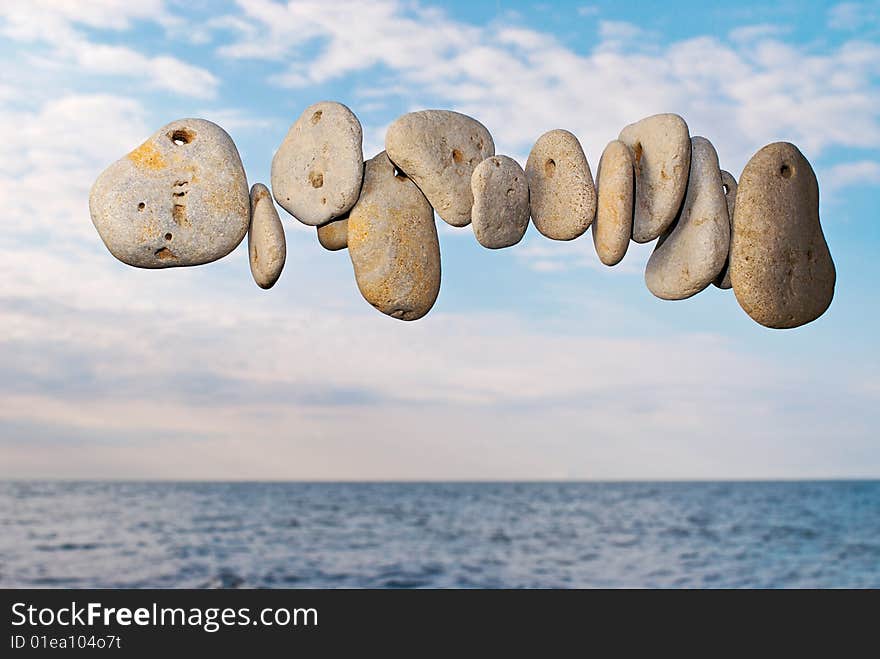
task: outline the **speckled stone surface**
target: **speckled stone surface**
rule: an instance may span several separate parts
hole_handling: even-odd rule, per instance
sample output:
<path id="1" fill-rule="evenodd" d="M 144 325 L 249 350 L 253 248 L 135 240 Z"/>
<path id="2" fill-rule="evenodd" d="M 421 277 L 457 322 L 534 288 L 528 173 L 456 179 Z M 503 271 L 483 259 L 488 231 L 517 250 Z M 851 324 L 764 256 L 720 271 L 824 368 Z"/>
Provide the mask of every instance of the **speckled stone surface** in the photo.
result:
<path id="1" fill-rule="evenodd" d="M 317 234 L 320 245 L 330 251 L 338 251 L 347 247 L 348 215 L 341 218 L 317 227 Z"/>
<path id="2" fill-rule="evenodd" d="M 742 172 L 737 191 L 730 265 L 731 282 L 739 305 L 757 322 L 771 328 L 793 328 L 810 322 L 823 314 L 832 301 L 836 279 L 836 271 L 820 224 L 818 183 L 810 163 L 792 143 L 777 142 L 764 147 L 753 156 Z"/>
<path id="3" fill-rule="evenodd" d="M 488 158 L 478 165 L 472 176 L 472 189 L 474 200 L 472 215 L 472 225 L 476 238 L 481 245 L 490 249 L 496 249 L 509 247 L 520 242 L 526 231 L 530 214 L 528 185 L 524 171 L 516 161 L 508 156 L 497 155 Z"/>
<path id="4" fill-rule="evenodd" d="M 647 264 L 644 281 L 655 296 L 669 300 L 685 299 L 705 289 L 718 275 L 727 259 L 730 235 L 727 205 L 722 186 L 717 154 L 711 143 L 703 137 L 693 137 L 688 187 L 680 215 L 667 234 L 660 239 Z"/>
<path id="5" fill-rule="evenodd" d="M 727 203 L 728 213 L 730 221 L 731 244 L 732 246 L 733 226 L 733 222 L 737 190 L 737 182 L 733 175 L 724 170 L 721 170 L 721 179 Z M 718 276 L 713 283 L 717 287 L 724 290 L 731 289 L 732 285 L 730 281 L 729 264 L 729 256 Z"/>
<path id="6" fill-rule="evenodd" d="M 348 212 L 357 201 L 363 175 L 362 130 L 360 122 L 349 108 L 337 102 L 323 101 L 308 107 L 290 128 L 272 161 L 271 172 L 272 192 L 278 204 L 304 224 L 317 226 Z"/>
<path id="7" fill-rule="evenodd" d="M 99 175 L 92 188 L 89 199 L 91 218 L 101 238 L 111 253 L 122 262 L 141 268 L 163 268 L 204 264 L 222 258 L 238 246 L 247 232 L 250 215 L 250 205 L 246 176 L 236 147 L 229 135 L 219 126 L 202 119 L 182 119 L 165 125 L 136 149 L 111 165 Z"/>
<path id="8" fill-rule="evenodd" d="M 258 183 L 252 186 L 250 194 L 251 218 L 248 233 L 248 247 L 250 267 L 254 279 L 258 286 L 264 289 L 269 289 L 276 283 L 284 267 L 286 259 L 286 242 L 284 230 L 270 192 L 265 185 Z"/>
<path id="9" fill-rule="evenodd" d="M 525 170 L 529 185 L 531 214 L 534 225 L 541 234 L 551 239 L 564 241 L 576 239 L 587 230 L 595 217 L 597 198 L 589 163 L 577 138 L 567 130 L 557 129 L 543 134 L 536 142 L 529 155 Z"/>
<path id="10" fill-rule="evenodd" d="M 634 194 L 634 178 L 632 156 L 627 146 L 622 142 L 615 140 L 608 144 L 602 154 L 597 172 L 597 188 L 598 204 L 596 218 L 592 225 L 592 235 L 597 253 L 603 264 L 613 266 L 622 260 L 628 248 L 632 235 Z"/>
<path id="11" fill-rule="evenodd" d="M 640 243 L 650 242 L 661 235 L 676 218 L 686 191 L 690 161 L 690 143 L 688 126 L 680 116 L 673 114 L 657 114 L 625 127 L 617 138 L 631 149 L 634 163 L 636 195 L 634 213 L 633 240 Z"/>
<path id="12" fill-rule="evenodd" d="M 488 130 L 478 121 L 466 115 L 447 110 L 424 110 L 403 115 L 393 122 L 387 131 L 385 145 L 388 156 L 397 167 L 416 183 L 439 216 L 450 225 L 460 227 L 470 224 L 473 200 L 471 186 L 472 172 L 481 162 L 494 154 L 494 143 Z"/>
<path id="13" fill-rule="evenodd" d="M 422 317 L 431 309 L 439 293 L 441 274 L 440 249 L 432 208 L 415 183 L 403 175 L 395 175 L 395 166 L 383 152 L 366 162 L 364 182 L 360 197 L 348 218 L 348 249 L 359 289 L 366 300 L 382 313 L 401 320 L 414 320 Z"/>

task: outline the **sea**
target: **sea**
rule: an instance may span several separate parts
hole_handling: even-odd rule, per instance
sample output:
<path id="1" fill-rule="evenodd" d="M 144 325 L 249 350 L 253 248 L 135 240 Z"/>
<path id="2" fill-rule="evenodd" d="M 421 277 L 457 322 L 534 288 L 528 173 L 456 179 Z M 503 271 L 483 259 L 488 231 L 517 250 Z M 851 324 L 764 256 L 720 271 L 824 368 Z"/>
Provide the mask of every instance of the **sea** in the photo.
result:
<path id="1" fill-rule="evenodd" d="M 669 588 L 880 588 L 880 481 L 753 482 L 351 483 L 47 482 L 0 481 L 0 587 L 134 588 Z"/>

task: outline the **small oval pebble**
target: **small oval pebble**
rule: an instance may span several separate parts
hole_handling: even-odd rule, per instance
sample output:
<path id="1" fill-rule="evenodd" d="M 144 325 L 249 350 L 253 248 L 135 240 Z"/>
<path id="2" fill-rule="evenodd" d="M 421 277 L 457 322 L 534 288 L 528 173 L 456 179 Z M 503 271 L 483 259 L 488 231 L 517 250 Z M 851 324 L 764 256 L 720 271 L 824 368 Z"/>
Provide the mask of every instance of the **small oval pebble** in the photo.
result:
<path id="1" fill-rule="evenodd" d="M 452 226 L 463 227 L 470 223 L 473 200 L 471 186 L 471 177 L 475 167 L 488 157 L 494 155 L 494 144 L 490 133 L 481 123 L 470 117 L 453 111 L 437 110 L 424 110 L 403 115 L 393 122 L 387 131 L 385 145 L 388 156 L 398 168 L 416 183 L 441 218 Z"/>
<path id="2" fill-rule="evenodd" d="M 348 216 L 317 227 L 317 232 L 319 243 L 326 249 L 330 251 L 335 251 L 347 248 Z"/>
<path id="3" fill-rule="evenodd" d="M 248 234 L 248 248 L 251 272 L 257 285 L 264 289 L 269 289 L 276 283 L 282 272 L 286 259 L 286 241 L 283 227 L 269 191 L 265 185 L 258 183 L 252 186 L 250 194 L 251 219 Z"/>
<path id="4" fill-rule="evenodd" d="M 162 268 L 203 264 L 222 258 L 238 246 L 247 232 L 250 217 L 247 181 L 237 148 L 228 134 L 216 124 L 200 119 L 180 119 L 161 128 L 135 150 L 111 165 L 99 175 L 90 192 L 89 203 L 92 221 L 110 252 L 118 259 L 130 265 L 145 268 Z"/>
<path id="5" fill-rule="evenodd" d="M 476 238 L 481 245 L 490 249 L 504 248 L 517 244 L 522 238 L 527 228 L 529 219 L 529 189 L 524 171 L 516 161 L 507 156 L 491 156 L 478 165 L 472 174 L 472 187 L 474 202 L 472 213 L 473 228 Z"/>
<path id="6" fill-rule="evenodd" d="M 272 161 L 271 172 L 272 192 L 278 204 L 304 224 L 316 226 L 347 213 L 357 201 L 363 174 L 362 131 L 360 122 L 349 108 L 337 102 L 323 101 L 308 107 L 290 128 Z"/>
<path id="7" fill-rule="evenodd" d="M 404 175 L 395 175 L 395 166 L 383 152 L 366 163 L 364 182 L 360 197 L 348 218 L 348 248 L 358 286 L 364 298 L 381 312 L 401 320 L 415 320 L 425 315 L 433 306 L 440 289 L 440 249 L 432 208 L 416 184 Z"/>
<path id="8" fill-rule="evenodd" d="M 668 234 L 662 237 L 649 259 L 645 274 L 646 285 L 656 297 L 669 300 L 685 299 L 705 289 L 715 278 L 723 267 L 728 255 L 730 234 L 727 205 L 722 186 L 717 154 L 711 143 L 703 137 L 693 137 L 688 187 L 680 215 Z"/>
<path id="9" fill-rule="evenodd" d="M 565 130 L 557 129 L 543 134 L 536 142 L 529 155 L 525 170 L 529 185 L 531 214 L 535 226 L 542 235 L 555 240 L 572 240 L 585 232 L 595 217 L 597 196 L 590 168 L 579 141 L 573 134 Z"/>
<path id="10" fill-rule="evenodd" d="M 633 231 L 633 240 L 640 243 L 649 242 L 662 234 L 674 221 L 680 209 L 687 186 L 691 147 L 688 126 L 680 116 L 673 114 L 657 114 L 625 127 L 620 133 L 619 140 L 625 143 L 632 151 L 635 170 L 635 201 Z"/>
<path id="11" fill-rule="evenodd" d="M 764 147 L 753 156 L 744 169 L 739 180 L 734 217 L 733 243 L 730 258 L 730 273 L 733 289 L 740 306 L 757 322 L 771 328 L 792 328 L 808 323 L 822 315 L 833 299 L 836 271 L 820 224 L 818 186 L 814 170 L 794 144 L 779 142 Z"/>
<path id="12" fill-rule="evenodd" d="M 732 246 L 733 226 L 733 222 L 737 188 L 737 183 L 733 175 L 724 170 L 721 170 L 721 179 L 726 199 L 730 224 L 730 228 L 731 238 L 730 243 Z M 713 283 L 717 287 L 721 289 L 730 289 L 732 286 L 730 281 L 729 266 L 729 256 L 720 274 Z"/>
<path id="13" fill-rule="evenodd" d="M 602 154 L 597 172 L 597 186 L 598 204 L 596 218 L 592 225 L 592 234 L 596 251 L 603 264 L 610 266 L 616 265 L 623 259 L 632 236 L 634 187 L 634 181 L 632 157 L 628 147 L 622 142 L 615 140 L 608 144 Z"/>

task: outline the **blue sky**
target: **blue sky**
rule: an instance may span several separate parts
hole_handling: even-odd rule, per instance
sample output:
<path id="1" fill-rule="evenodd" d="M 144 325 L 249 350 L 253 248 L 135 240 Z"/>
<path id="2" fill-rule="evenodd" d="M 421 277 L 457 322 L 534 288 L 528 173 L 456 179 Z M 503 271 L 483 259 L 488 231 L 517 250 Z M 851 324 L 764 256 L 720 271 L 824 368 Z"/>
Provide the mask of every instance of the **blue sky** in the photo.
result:
<path id="1" fill-rule="evenodd" d="M 21 0 L 0 6 L 0 186 L 6 218 L 0 249 L 0 477 L 298 479 L 808 478 L 880 476 L 877 279 L 880 238 L 874 202 L 880 189 L 880 3 L 619 3 L 238 2 Z M 589 234 L 568 244 L 548 241 L 531 227 L 521 245 L 494 253 L 478 246 L 471 230 L 439 225 L 444 277 L 437 305 L 425 319 L 407 324 L 381 316 L 359 297 L 347 254 L 322 251 L 314 232 L 281 211 L 288 238 L 288 265 L 275 289 L 262 292 L 251 280 L 244 245 L 220 262 L 196 268 L 144 271 L 126 267 L 107 254 L 88 218 L 88 189 L 99 172 L 170 120 L 193 115 L 221 123 L 239 146 L 250 183 L 267 181 L 272 154 L 303 108 L 324 98 L 347 103 L 363 122 L 366 157 L 381 150 L 385 127 L 402 112 L 429 107 L 456 109 L 480 119 L 493 134 L 497 151 L 523 161 L 536 137 L 550 128 L 566 128 L 579 135 L 594 171 L 603 147 L 624 125 L 656 112 L 676 112 L 716 145 L 722 166 L 738 177 L 747 159 L 765 143 L 784 139 L 799 145 L 819 175 L 822 224 L 839 273 L 834 303 L 819 321 L 789 332 L 764 329 L 744 315 L 731 292 L 711 288 L 687 301 L 664 302 L 650 296 L 642 274 L 651 247 L 634 245 L 614 269 L 599 264 Z"/>

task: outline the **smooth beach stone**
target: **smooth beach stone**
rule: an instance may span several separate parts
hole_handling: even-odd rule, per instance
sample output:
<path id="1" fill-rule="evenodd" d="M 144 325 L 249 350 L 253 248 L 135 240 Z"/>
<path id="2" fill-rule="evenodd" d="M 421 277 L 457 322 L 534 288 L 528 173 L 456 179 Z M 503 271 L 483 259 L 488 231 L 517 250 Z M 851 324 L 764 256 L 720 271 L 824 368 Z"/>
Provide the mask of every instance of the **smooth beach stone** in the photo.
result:
<path id="1" fill-rule="evenodd" d="M 836 272 L 820 223 L 818 184 L 812 167 L 795 145 L 779 141 L 764 147 L 753 156 L 744 169 L 739 180 L 734 217 L 733 242 L 730 255 L 730 276 L 735 295 L 740 305 L 756 322 L 771 328 L 792 328 L 808 323 L 822 315 L 831 303 L 834 292 Z"/>
<path id="2" fill-rule="evenodd" d="M 529 155 L 525 170 L 529 185 L 531 214 L 535 226 L 542 235 L 551 239 L 566 241 L 579 237 L 588 229 L 595 216 L 597 196 L 589 164 L 578 139 L 569 131 L 557 129 L 544 133 L 536 142 Z"/>
<path id="3" fill-rule="evenodd" d="M 348 248 L 358 286 L 364 298 L 379 311 L 400 320 L 414 320 L 423 316 L 431 309 L 439 293 L 441 274 L 440 250 L 432 207 L 414 182 L 402 174 L 395 174 L 395 166 L 383 151 L 366 163 L 363 187 L 358 202 L 350 213 L 348 221 Z"/>
<path id="4" fill-rule="evenodd" d="M 395 120 L 388 129 L 385 142 L 386 152 L 391 161 L 417 185 L 441 218 L 452 226 L 462 227 L 470 224 L 472 203 L 471 177 L 475 168 L 488 157 L 494 155 L 494 143 L 488 130 L 477 120 L 457 112 L 441 110 L 424 110 L 406 114 Z"/>
<path id="5" fill-rule="evenodd" d="M 633 240 L 639 243 L 649 242 L 662 234 L 676 218 L 686 191 L 691 154 L 691 146 L 688 126 L 682 118 L 675 114 L 658 114 L 643 119 L 624 128 L 618 138 L 629 147 L 633 155 L 636 193 L 633 228 Z"/>
<path id="6" fill-rule="evenodd" d="M 272 192 L 278 204 L 305 225 L 318 226 L 349 211 L 357 201 L 363 175 L 362 128 L 358 119 L 348 107 L 337 102 L 323 101 L 308 107 L 290 128 L 272 161 L 271 170 Z"/>
<path id="7" fill-rule="evenodd" d="M 161 128 L 135 150 L 111 165 L 99 175 L 90 192 L 89 203 L 91 218 L 103 242 L 116 258 L 129 265 L 145 268 L 162 268 L 205 264 L 224 257 L 239 245 L 247 232 L 250 216 L 247 180 L 237 148 L 228 134 L 214 123 L 199 119 L 180 119 Z"/>
<path id="8" fill-rule="evenodd" d="M 348 218 L 347 216 L 317 227 L 317 232 L 319 243 L 326 249 L 330 251 L 338 251 L 347 247 Z"/>
<path id="9" fill-rule="evenodd" d="M 525 234 L 529 220 L 529 190 L 525 173 L 518 163 L 510 157 L 501 155 L 488 158 L 478 165 L 473 172 L 471 183 L 474 202 L 472 212 L 472 225 L 477 241 L 483 246 L 490 249 L 504 248 L 517 244 Z"/>
<path id="10" fill-rule="evenodd" d="M 733 175 L 724 170 L 721 170 L 721 180 L 726 199 L 730 224 L 731 239 L 730 243 L 732 247 L 733 222 L 737 188 L 737 182 Z M 727 290 L 733 286 L 730 281 L 729 266 L 729 257 L 720 274 L 713 283 L 718 288 Z"/>
<path id="11" fill-rule="evenodd" d="M 647 263 L 645 281 L 650 291 L 660 299 L 677 300 L 688 298 L 706 288 L 717 276 L 723 267 L 728 255 L 730 234 L 727 204 L 722 186 L 717 154 L 711 143 L 703 137 L 693 137 L 687 191 L 680 215 L 669 231 L 661 238 Z"/>
<path id="12" fill-rule="evenodd" d="M 608 144 L 602 154 L 597 172 L 597 186 L 598 204 L 596 218 L 592 225 L 592 234 L 596 251 L 603 264 L 610 266 L 616 265 L 623 259 L 632 236 L 634 192 L 634 180 L 632 156 L 627 145 L 615 139 Z"/>
<path id="13" fill-rule="evenodd" d="M 257 285 L 264 289 L 269 289 L 276 283 L 282 272 L 286 259 L 286 241 L 283 227 L 269 191 L 265 185 L 258 183 L 252 186 L 250 195 L 251 218 L 248 233 L 248 249 L 251 272 Z"/>

